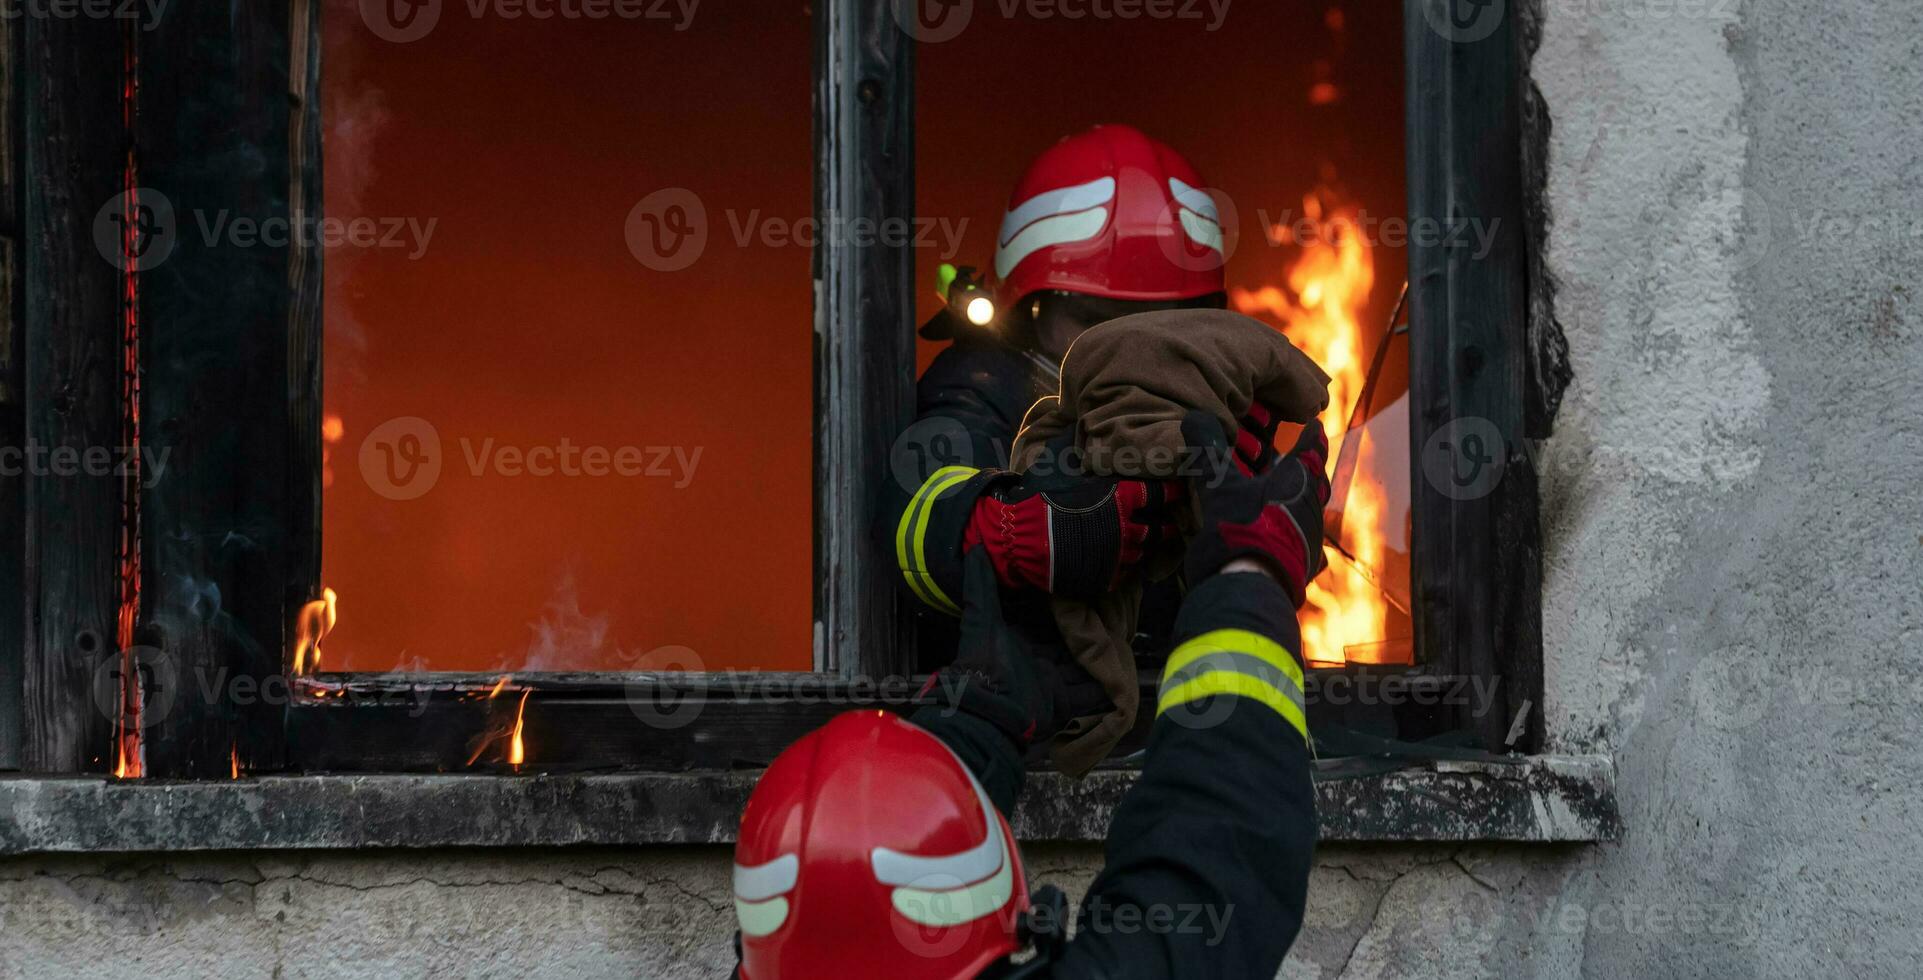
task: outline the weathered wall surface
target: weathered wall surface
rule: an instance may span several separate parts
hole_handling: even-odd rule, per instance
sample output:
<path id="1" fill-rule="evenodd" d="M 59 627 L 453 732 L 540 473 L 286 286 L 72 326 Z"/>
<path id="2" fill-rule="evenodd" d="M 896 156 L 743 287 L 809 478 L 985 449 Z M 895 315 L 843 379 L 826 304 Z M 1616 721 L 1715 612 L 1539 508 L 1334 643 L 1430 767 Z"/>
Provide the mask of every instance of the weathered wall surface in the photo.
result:
<path id="1" fill-rule="evenodd" d="M 1923 864 L 1911 845 L 1923 820 L 1923 721 L 1917 713 L 1923 597 L 1923 283 L 1923 4 L 1861 0 L 1829 4 L 1720 0 L 1543 0 L 1545 28 L 1534 71 L 1554 124 L 1548 187 L 1553 216 L 1548 259 L 1576 375 L 1553 441 L 1544 448 L 1545 622 L 1552 750 L 1609 752 L 1616 760 L 1626 833 L 1620 844 L 1563 850 L 1325 853 L 1311 894 L 1319 913 L 1285 976 L 1771 977 L 1908 975 L 1923 958 Z"/>
<path id="2" fill-rule="evenodd" d="M 1627 832 L 1617 845 L 1562 848 L 1330 848 L 1320 856 L 1308 925 L 1285 977 L 1579 976 L 1616 977 L 1907 975 L 1923 957 L 1923 715 L 1923 520 L 1923 40 L 1923 4 L 1902 0 L 1795 3 L 1773 0 L 1543 0 L 1547 18 L 1534 73 L 1552 114 L 1549 262 L 1576 373 L 1554 440 L 1544 449 L 1549 717 L 1556 750 L 1614 754 Z M 622 852 L 187 857 L 0 861 L 0 976 L 720 976 L 730 955 L 725 849 Z M 1030 853 L 1037 878 L 1085 886 L 1097 851 L 1053 846 Z"/>

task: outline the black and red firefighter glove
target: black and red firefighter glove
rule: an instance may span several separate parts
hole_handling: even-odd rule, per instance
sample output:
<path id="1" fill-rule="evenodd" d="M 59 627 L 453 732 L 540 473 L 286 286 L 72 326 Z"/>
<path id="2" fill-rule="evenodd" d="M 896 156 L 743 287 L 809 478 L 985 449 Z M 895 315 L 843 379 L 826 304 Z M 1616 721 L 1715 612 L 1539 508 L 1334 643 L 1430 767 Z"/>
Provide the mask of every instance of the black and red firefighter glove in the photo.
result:
<path id="1" fill-rule="evenodd" d="M 1276 435 L 1281 421 L 1278 414 L 1256 401 L 1240 420 L 1234 447 L 1234 459 L 1245 474 L 1254 475 L 1265 473 L 1280 456 L 1275 446 Z"/>
<path id="2" fill-rule="evenodd" d="M 1101 713 L 1109 707 L 1103 687 L 1080 666 L 1041 656 L 1003 614 L 1000 595 L 1001 584 L 985 549 L 972 549 L 964 555 L 963 609 L 956 660 L 929 678 L 916 699 L 919 703 L 955 709 L 987 721 L 1022 748 L 1049 738 L 1072 718 Z"/>
<path id="3" fill-rule="evenodd" d="M 1252 475 L 1223 467 L 1194 479 L 1203 525 L 1186 552 L 1186 575 L 1191 588 L 1238 557 L 1256 560 L 1273 572 L 1297 608 L 1304 604 L 1306 585 L 1322 568 L 1323 509 L 1331 492 L 1326 475 L 1327 441 L 1319 422 L 1310 422 L 1291 451 L 1266 471 Z M 1225 457 L 1228 441 L 1220 422 L 1210 415 L 1197 412 L 1184 419 L 1183 432 L 1190 451 L 1204 463 Z"/>
<path id="4" fill-rule="evenodd" d="M 1180 537 L 1174 521 L 1177 503 L 1185 498 L 1185 489 L 1179 481 L 1151 481 L 1088 476 L 1027 476 L 990 490 L 977 501 L 964 538 L 965 553 L 979 544 L 988 555 L 999 582 L 1011 588 L 1037 590 L 1063 597 L 1086 598 L 1114 591 L 1129 571 L 1158 549 L 1173 545 Z"/>

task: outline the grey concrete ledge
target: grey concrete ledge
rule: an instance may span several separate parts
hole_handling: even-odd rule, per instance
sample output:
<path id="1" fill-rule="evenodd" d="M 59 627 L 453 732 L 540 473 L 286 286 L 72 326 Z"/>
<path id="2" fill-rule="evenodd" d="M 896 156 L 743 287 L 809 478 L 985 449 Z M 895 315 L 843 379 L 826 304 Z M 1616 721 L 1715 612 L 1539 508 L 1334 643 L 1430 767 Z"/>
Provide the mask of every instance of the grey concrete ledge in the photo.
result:
<path id="1" fill-rule="evenodd" d="M 756 771 L 534 775 L 345 775 L 267 776 L 228 782 L 146 782 L 85 778 L 0 777 L 0 854 L 225 850 L 631 845 L 730 842 Z M 1610 765 L 1597 758 L 1540 758 L 1518 763 L 1442 763 L 1355 778 L 1317 779 L 1321 834 L 1324 841 L 1588 841 L 1613 839 L 1619 831 Z M 1054 773 L 1034 773 L 1014 824 L 1025 840 L 1098 840 L 1104 836 L 1110 815 L 1136 774 L 1120 770 L 1098 772 L 1077 783 Z"/>

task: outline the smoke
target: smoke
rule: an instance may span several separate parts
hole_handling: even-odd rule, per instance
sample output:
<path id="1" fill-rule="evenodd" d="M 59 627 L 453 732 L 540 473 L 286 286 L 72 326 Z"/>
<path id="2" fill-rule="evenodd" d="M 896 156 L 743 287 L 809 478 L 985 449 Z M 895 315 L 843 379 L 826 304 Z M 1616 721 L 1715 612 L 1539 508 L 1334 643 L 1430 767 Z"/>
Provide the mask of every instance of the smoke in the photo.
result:
<path id="1" fill-rule="evenodd" d="M 604 662 L 600 655 L 609 634 L 610 616 L 606 614 L 590 616 L 582 611 L 574 573 L 564 572 L 538 620 L 528 624 L 534 636 L 523 656 L 519 671 L 579 671 L 584 664 Z"/>
<path id="2" fill-rule="evenodd" d="M 322 94 L 324 171 L 323 214 L 329 218 L 350 219 L 366 214 L 366 193 L 377 175 L 376 154 L 380 137 L 393 120 L 385 92 L 367 83 L 361 69 L 371 36 L 361 25 L 355 0 L 329 0 L 323 12 L 323 55 Z M 352 289 L 358 266 L 367 253 L 362 249 L 333 249 L 323 258 L 327 313 L 325 331 L 328 376 L 357 385 L 366 381 L 364 365 L 370 337 Z"/>

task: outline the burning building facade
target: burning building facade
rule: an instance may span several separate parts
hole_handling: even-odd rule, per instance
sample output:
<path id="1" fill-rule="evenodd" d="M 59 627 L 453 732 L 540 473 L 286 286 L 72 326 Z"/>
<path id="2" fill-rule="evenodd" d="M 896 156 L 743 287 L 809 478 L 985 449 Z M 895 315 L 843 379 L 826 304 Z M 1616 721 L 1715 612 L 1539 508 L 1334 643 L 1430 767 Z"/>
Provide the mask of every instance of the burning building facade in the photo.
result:
<path id="1" fill-rule="evenodd" d="M 791 733 L 848 704 L 891 704 L 895 627 L 853 534 L 862 506 L 842 475 L 883 457 L 903 420 L 922 252 L 872 253 L 848 241 L 765 247 L 771 207 L 851 231 L 862 218 L 991 214 L 1010 168 L 979 162 L 1083 125 L 1053 76 L 1003 95 L 1014 64 L 1128 90 L 1058 56 L 1071 25 L 1022 6 L 981 5 L 958 36 L 847 0 L 788 11 L 803 52 L 767 66 L 796 73 L 792 136 L 806 180 L 737 209 L 705 195 L 709 255 L 692 276 L 645 263 L 694 227 L 685 201 L 641 209 L 651 192 L 694 183 L 668 170 L 583 179 L 608 199 L 543 226 L 515 198 L 570 151 L 465 142 L 458 116 L 423 119 L 418 102 L 446 89 L 427 46 L 450 39 L 499 74 L 557 60 L 483 5 L 179 5 L 151 25 L 48 17 L 5 21 L 8 309 L 0 424 L 23 465 L 0 476 L 0 510 L 21 529 L 0 568 L 16 648 L 0 647 L 0 782 L 0 970 L 44 974 L 411 974 L 548 971 L 669 976 L 719 973 L 728 959 L 727 840 L 750 767 Z M 1331 370 L 1340 529 L 1303 626 L 1350 743 L 1324 742 L 1323 841 L 1308 927 L 1284 975 L 1632 975 L 1890 972 L 1912 960 L 1909 902 L 1869 883 L 1918 875 L 1895 834 L 1850 836 L 1837 827 L 1902 826 L 1914 803 L 1900 653 L 1915 621 L 1915 409 L 1901 395 L 1918 364 L 1907 215 L 1918 201 L 1915 59 L 1890 40 L 1923 31 L 1911 7 L 1411 3 L 1396 18 L 1343 4 L 1227 14 L 1220 22 L 1087 24 L 1085 44 L 1173 92 L 1165 119 L 1240 213 L 1231 304 L 1277 327 Z M 422 260 L 459 273 L 407 300 L 405 255 L 234 235 L 234 217 L 357 216 L 442 219 Z M 647 350 L 647 363 L 601 354 L 591 385 L 644 388 L 637 405 L 705 404 L 699 381 L 722 356 L 766 384 L 762 403 L 718 396 L 680 459 L 604 391 L 566 392 L 565 363 L 587 351 Z M 1075 784 L 1035 775 L 1057 807 L 1016 816 L 1037 865 L 1079 884 L 1125 769 Z M 537 293 L 582 302 L 573 335 L 547 300 L 425 331 L 454 299 L 533 275 L 502 256 L 594 237 L 642 287 L 609 291 L 591 263 L 541 267 Z M 630 497 L 529 479 L 533 453 L 571 434 L 668 474 Z M 490 87 L 499 122 L 618 111 L 620 78 L 583 52 L 568 100 L 535 85 Z M 802 529 L 752 574 L 698 531 L 704 507 L 736 512 L 786 500 Z M 396 48 L 386 84 L 342 89 L 338 129 L 325 111 L 345 28 Z M 1363 716 L 1338 698 L 1449 696 L 1423 676 L 1495 682 L 1488 702 Z M 375 430 L 403 418 L 440 419 L 445 487 L 401 510 L 425 431 Z M 57 473 L 52 450 L 133 445 L 148 468 L 88 481 Z M 437 139 L 475 162 L 417 214 L 380 189 L 431 185 Z M 689 316 L 618 333 L 623 303 L 652 290 L 677 295 Z M 689 114 L 671 121 L 729 161 L 774 151 Z M 1422 217 L 1484 223 L 1461 250 L 1418 243 Z M 618 159 L 634 130 L 586 126 L 574 154 Z M 812 343 L 793 332 L 716 333 L 753 318 L 818 325 Z M 428 163 L 381 170 L 382 139 L 409 141 Z M 750 575 L 770 589 L 739 609 L 712 595 Z M 674 67 L 673 23 L 634 22 Z M 696 302 L 700 276 L 734 284 L 714 311 Z M 596 520 L 647 546 L 586 540 Z M 729 469 L 764 445 L 782 467 Z M 1822 37 L 1843 73 L 1803 55 Z M 665 603 L 628 580 L 681 585 Z"/>

